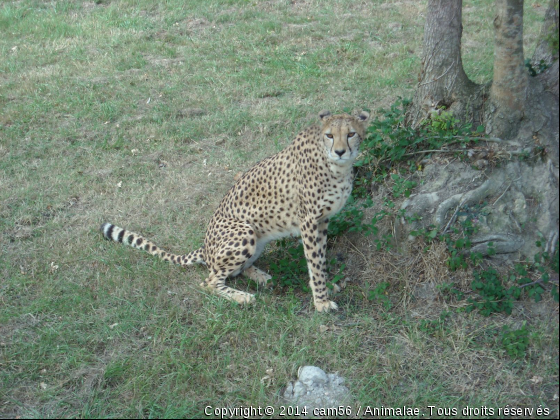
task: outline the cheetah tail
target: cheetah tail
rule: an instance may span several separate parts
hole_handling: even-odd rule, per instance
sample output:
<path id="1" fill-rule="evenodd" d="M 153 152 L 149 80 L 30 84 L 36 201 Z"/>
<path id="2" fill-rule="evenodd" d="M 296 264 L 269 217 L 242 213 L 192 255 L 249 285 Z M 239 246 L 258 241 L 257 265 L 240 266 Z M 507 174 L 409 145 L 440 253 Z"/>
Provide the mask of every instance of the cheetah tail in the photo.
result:
<path id="1" fill-rule="evenodd" d="M 106 239 L 122 243 L 147 252 L 166 261 L 174 263 L 183 266 L 192 265 L 195 263 L 205 263 L 203 256 L 203 248 L 200 248 L 185 255 L 178 255 L 167 252 L 163 250 L 150 241 L 138 234 L 121 228 L 110 223 L 104 223 L 101 227 L 101 231 Z"/>

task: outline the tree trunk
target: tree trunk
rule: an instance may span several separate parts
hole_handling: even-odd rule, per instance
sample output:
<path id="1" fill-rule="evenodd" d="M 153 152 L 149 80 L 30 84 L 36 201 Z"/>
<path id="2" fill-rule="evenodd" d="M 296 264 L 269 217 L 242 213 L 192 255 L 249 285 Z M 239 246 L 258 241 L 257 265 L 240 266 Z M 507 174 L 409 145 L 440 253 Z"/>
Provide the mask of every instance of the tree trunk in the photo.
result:
<path id="1" fill-rule="evenodd" d="M 463 118 L 465 113 L 464 103 L 461 99 L 472 96 L 477 87 L 465 74 L 462 63 L 461 51 L 462 23 L 462 0 L 429 0 L 424 33 L 422 65 L 419 82 L 412 105 L 408 112 L 407 121 L 411 126 L 416 126 L 438 108 L 444 107 L 447 109 L 451 108 L 459 118 Z"/>
<path id="2" fill-rule="evenodd" d="M 558 134 L 559 134 L 558 119 L 559 83 L 559 0 L 550 0 L 548 8 L 545 15 L 545 20 L 541 29 L 540 40 L 536 48 L 531 61 L 534 69 L 538 71 L 542 69 L 541 65 L 549 66 L 534 78 L 542 85 L 544 91 L 540 97 L 541 107 L 538 112 L 542 115 L 547 115 L 552 113 L 555 108 L 557 110 L 556 115 L 551 115 L 549 123 L 553 127 L 549 129 L 549 135 L 541 136 L 540 144 L 544 147 L 549 159 L 554 164 L 551 168 L 555 174 L 557 182 L 559 177 L 559 154 L 560 148 Z"/>
<path id="3" fill-rule="evenodd" d="M 548 8 L 545 15 L 545 20 L 541 29 L 540 40 L 536 48 L 531 61 L 533 68 L 538 69 L 541 62 L 547 66 L 551 66 L 559 58 L 558 51 L 558 46 L 559 39 L 558 35 L 559 27 L 559 0 L 550 0 Z"/>
<path id="4" fill-rule="evenodd" d="M 558 62 L 559 58 L 559 0 L 550 0 L 549 6 L 546 13 L 540 36 L 540 40 L 536 48 L 531 61 L 533 68 L 538 71 L 544 66 L 548 67 L 537 76 L 538 80 L 542 83 L 546 90 L 553 93 L 557 98 L 559 95 L 559 66 Z"/>
<path id="5" fill-rule="evenodd" d="M 494 61 L 494 74 L 492 86 L 490 92 L 490 102 L 488 118 L 486 129 L 487 133 L 505 139 L 511 139 L 517 135 L 521 121 L 525 114 L 525 106 L 527 98 L 528 74 L 524 64 L 523 43 L 523 0 L 496 0 L 496 16 L 494 20 L 495 34 Z"/>

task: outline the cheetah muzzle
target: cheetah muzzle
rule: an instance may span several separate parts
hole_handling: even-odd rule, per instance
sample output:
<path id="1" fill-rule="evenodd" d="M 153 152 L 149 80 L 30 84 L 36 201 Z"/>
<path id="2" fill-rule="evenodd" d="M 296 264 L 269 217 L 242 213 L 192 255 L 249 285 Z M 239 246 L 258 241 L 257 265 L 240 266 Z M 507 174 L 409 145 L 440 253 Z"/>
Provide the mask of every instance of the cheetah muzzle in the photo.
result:
<path id="1" fill-rule="evenodd" d="M 258 163 L 241 177 L 223 198 L 208 225 L 203 246 L 183 256 L 166 252 L 142 236 L 108 223 L 102 224 L 101 229 L 105 238 L 126 244 L 146 251 L 167 261 L 186 266 L 196 263 L 206 264 L 210 274 L 201 285 L 219 295 L 242 304 L 254 302 L 254 295 L 226 286 L 226 279 L 243 273 L 261 285 L 266 285 L 271 276 L 252 265 L 263 251 L 266 244 L 273 240 L 292 235 L 301 235 L 307 262 L 314 304 L 317 311 L 328 311 L 338 306 L 327 298 L 326 275 L 326 257 L 327 231 L 329 219 L 341 210 L 351 193 L 353 178 L 353 164 L 358 155 L 360 142 L 363 138 L 369 113 L 363 112 L 356 117 L 346 114 L 331 115 L 327 110 L 319 113 L 320 123 L 303 130 L 288 147 L 277 154 Z"/>

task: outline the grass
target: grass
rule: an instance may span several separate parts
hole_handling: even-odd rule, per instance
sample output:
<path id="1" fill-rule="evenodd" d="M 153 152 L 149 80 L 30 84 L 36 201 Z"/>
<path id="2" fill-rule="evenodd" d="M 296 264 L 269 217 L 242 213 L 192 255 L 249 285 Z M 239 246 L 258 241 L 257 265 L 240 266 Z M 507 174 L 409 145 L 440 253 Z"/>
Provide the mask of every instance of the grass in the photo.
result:
<path id="1" fill-rule="evenodd" d="M 287 146 L 298 130 L 314 121 L 320 109 L 376 109 L 390 105 L 397 96 L 411 96 L 419 69 L 426 1 L 240 1 L 37 1 L 25 0 L 0 3 L 0 417 L 200 417 L 206 406 L 221 407 L 282 405 L 281 390 L 303 364 L 312 364 L 345 377 L 359 405 L 394 407 L 405 405 L 420 407 L 429 418 L 428 406 L 548 407 L 552 418 L 558 414 L 558 339 L 557 306 L 547 299 L 537 305 L 526 301 L 511 317 L 464 314 L 444 299 L 427 300 L 416 293 L 420 285 L 445 283 L 452 274 L 431 264 L 402 264 L 401 257 L 387 251 L 373 252 L 365 239 L 352 236 L 337 239 L 332 252 L 343 251 L 351 284 L 335 299 L 342 310 L 328 315 L 314 313 L 309 295 L 299 290 L 258 291 L 256 304 L 247 309 L 208 295 L 197 287 L 206 274 L 202 267 L 184 270 L 103 240 L 97 226 L 109 220 L 142 233 L 174 252 L 186 252 L 201 245 L 207 221 L 238 173 Z M 464 61 L 468 74 L 479 83 L 491 80 L 492 11 L 489 2 L 465 1 Z M 524 358 L 511 358 L 501 343 L 503 325 L 515 331 L 525 320 L 530 342 Z M 528 51 L 534 47 L 545 7 L 526 1 L 525 30 Z M 393 305 L 367 300 L 369 290 L 387 279 L 392 283 L 385 293 Z M 271 385 L 260 381 L 273 368 Z M 235 287 L 248 288 L 244 279 L 235 279 Z M 452 313 L 439 323 L 443 311 Z"/>

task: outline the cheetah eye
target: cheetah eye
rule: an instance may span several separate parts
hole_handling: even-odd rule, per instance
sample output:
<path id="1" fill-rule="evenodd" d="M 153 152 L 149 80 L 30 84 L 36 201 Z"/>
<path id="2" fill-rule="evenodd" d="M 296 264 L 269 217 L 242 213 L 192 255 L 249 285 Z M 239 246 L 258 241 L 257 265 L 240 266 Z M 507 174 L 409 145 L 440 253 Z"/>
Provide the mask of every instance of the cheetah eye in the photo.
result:
<path id="1" fill-rule="evenodd" d="M 349 132 L 351 133 L 348 133 L 348 138 L 350 138 L 355 137 L 353 136 L 357 133 L 353 132 Z"/>
<path id="2" fill-rule="evenodd" d="M 331 134 L 325 134 L 327 138 L 332 139 L 333 139 L 333 135 Z"/>

